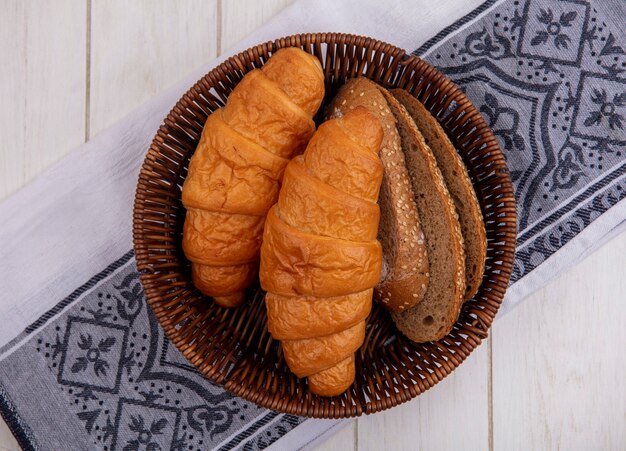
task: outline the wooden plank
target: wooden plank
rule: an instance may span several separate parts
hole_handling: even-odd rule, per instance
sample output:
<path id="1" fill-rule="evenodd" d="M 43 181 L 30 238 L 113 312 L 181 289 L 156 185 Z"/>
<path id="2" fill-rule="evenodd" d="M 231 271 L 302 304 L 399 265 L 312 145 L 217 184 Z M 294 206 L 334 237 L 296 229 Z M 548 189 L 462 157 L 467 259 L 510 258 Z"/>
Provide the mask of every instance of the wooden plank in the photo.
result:
<path id="1" fill-rule="evenodd" d="M 1 201 L 84 140 L 86 24 L 86 2 L 74 0 L 29 2 L 18 0 L 2 0 L 0 19 L 0 54 L 2 58 L 2 69 L 0 73 L 0 97 L 3 103 L 0 113 L 0 134 L 2 138 L 0 149 L 0 199 Z M 6 424 L 0 419 L 0 449 L 6 451 L 19 451 L 19 446 Z"/>
<path id="2" fill-rule="evenodd" d="M 92 136 L 118 120 L 142 103 L 215 57 L 217 53 L 217 0 L 158 1 L 140 0 L 129 2 L 125 0 L 93 0 L 91 15 L 91 62 L 89 124 L 89 135 Z"/>
<path id="3" fill-rule="evenodd" d="M 21 451 L 19 446 L 5 422 L 0 418 L 0 451 Z"/>
<path id="4" fill-rule="evenodd" d="M 626 400 L 626 361 L 624 357 L 626 305 L 625 299 L 626 287 L 626 234 L 622 234 L 606 246 L 532 296 L 516 309 L 496 322 L 493 331 L 493 388 L 494 448 L 511 450 L 546 449 L 593 449 L 612 450 L 623 449 L 626 444 L 625 412 Z"/>
<path id="5" fill-rule="evenodd" d="M 85 84 L 85 25 L 86 9 L 84 1 L 74 0 L 27 2 L 20 0 L 3 0 L 1 4 L 0 25 L 0 51 L 2 66 L 0 73 L 0 97 L 2 104 L 0 111 L 0 135 L 2 139 L 0 150 L 0 199 L 4 198 L 27 182 L 71 149 L 84 141 Z"/>
<path id="6" fill-rule="evenodd" d="M 467 360 L 454 372 L 437 385 L 414 400 L 384 412 L 358 418 L 358 450 L 374 451 L 384 449 L 413 450 L 417 449 L 432 450 L 486 450 L 489 446 L 489 396 L 488 392 L 489 378 L 489 344 L 488 339 L 469 356 Z"/>
<path id="7" fill-rule="evenodd" d="M 626 442 L 623 407 L 626 403 L 624 383 L 623 332 L 624 305 L 620 297 L 626 287 L 614 275 L 624 268 L 625 239 L 623 235 L 494 325 L 494 444 L 493 449 L 572 449 L 617 449 Z M 0 199 L 85 138 L 85 27 L 86 7 L 83 1 L 28 2 L 3 0 L 0 18 L 0 49 L 5 69 L 0 72 L 0 97 L 8 106 L 0 109 L 4 145 L 0 147 Z M 92 34 L 91 68 L 97 72 L 91 76 L 91 134 L 215 55 L 217 48 L 216 28 L 197 18 L 202 8 L 217 10 L 217 3 L 197 2 L 187 8 L 184 3 L 168 18 L 165 13 L 173 11 L 172 2 L 157 6 L 145 1 L 125 7 L 120 0 L 106 5 L 93 0 L 92 22 L 104 22 L 98 8 L 119 7 L 96 37 Z M 473 416 L 485 418 L 482 395 L 476 404 L 463 400 L 489 391 L 467 381 L 456 381 L 480 355 L 489 352 L 485 344 L 454 374 L 416 401 L 385 413 L 361 419 L 358 427 L 359 449 L 382 449 L 446 449 L 457 443 L 452 435 L 466 433 Z M 233 3 L 223 0 L 221 22 L 224 31 L 220 49 L 225 49 L 280 10 L 274 5 L 290 1 L 269 0 L 261 5 L 251 1 Z M 335 435 L 318 449 L 354 449 L 357 426 L 352 425 Z M 199 31 L 205 32 L 207 55 L 203 58 L 176 55 L 181 42 L 196 45 Z M 0 422 L 0 449 L 19 449 L 6 426 Z M 100 66 L 113 63 L 117 81 L 107 80 L 109 69 Z M 151 14 L 158 16 L 146 30 L 142 25 Z M 170 18 L 187 12 L 187 30 L 181 29 L 184 18 Z M 124 16 L 134 8 L 136 23 Z M 124 88 L 128 79 L 135 84 L 122 92 L 113 88 Z M 465 439 L 458 448 L 470 448 Z M 99 107 L 94 111 L 94 99 L 99 99 Z M 102 48 L 96 49 L 94 38 Z"/>
<path id="8" fill-rule="evenodd" d="M 346 451 L 357 450 L 357 421 L 355 420 L 338 431 L 325 441 L 314 448 L 315 451 Z"/>
<path id="9" fill-rule="evenodd" d="M 235 1 L 221 0 L 221 31 L 220 54 L 241 39 L 250 33 L 279 12 L 284 8 L 293 2 L 293 0 L 239 0 Z"/>

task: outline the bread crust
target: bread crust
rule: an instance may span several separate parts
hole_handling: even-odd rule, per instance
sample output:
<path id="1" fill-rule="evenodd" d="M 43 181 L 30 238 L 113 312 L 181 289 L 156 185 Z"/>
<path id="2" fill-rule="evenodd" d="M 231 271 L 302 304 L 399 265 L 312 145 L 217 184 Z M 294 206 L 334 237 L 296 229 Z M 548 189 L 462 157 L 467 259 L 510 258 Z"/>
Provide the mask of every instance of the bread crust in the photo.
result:
<path id="1" fill-rule="evenodd" d="M 188 208 L 194 208 L 214 212 L 263 216 L 274 203 L 279 191 L 284 169 L 289 160 L 275 155 L 253 141 L 243 137 L 229 126 L 223 119 L 222 111 L 218 110 L 207 119 L 202 137 L 192 158 L 182 194 L 183 203 Z M 251 199 L 258 200 L 251 203 Z"/>
<path id="2" fill-rule="evenodd" d="M 431 274 L 427 290 L 422 302 L 415 306 L 402 312 L 392 313 L 392 318 L 400 331 L 410 339 L 417 342 L 436 341 L 447 335 L 458 318 L 465 291 L 465 257 L 463 240 L 459 222 L 455 207 L 432 152 L 405 108 L 387 91 L 382 90 L 383 94 L 388 102 L 397 120 L 402 140 L 402 147 L 407 159 L 407 166 L 410 175 L 418 213 L 422 219 L 422 225 L 428 250 Z"/>
<path id="3" fill-rule="evenodd" d="M 228 101 L 223 109 L 223 117 L 225 122 L 242 136 L 258 143 L 268 151 L 280 157 L 289 159 L 303 151 L 315 130 L 315 125 L 311 115 L 303 110 L 275 83 L 265 76 L 261 69 L 254 69 L 246 74 L 229 96 Z"/>
<path id="4" fill-rule="evenodd" d="M 326 113 L 327 117 L 338 117 L 358 107 L 364 107 L 377 116 L 383 125 L 384 136 L 379 155 L 384 169 L 384 174 L 379 199 L 381 213 L 379 236 L 383 249 L 384 260 L 382 277 L 375 290 L 375 297 L 387 310 L 400 312 L 418 304 L 423 298 L 429 278 L 429 266 L 425 241 L 411 188 L 395 119 L 384 97 L 374 82 L 364 78 L 355 78 L 347 81 L 330 104 Z"/>
<path id="5" fill-rule="evenodd" d="M 321 181 L 312 175 L 306 167 L 302 156 L 297 156 L 286 169 L 278 204 L 281 211 L 281 215 L 287 223 L 296 225 L 301 231 L 329 237 L 338 236 L 345 240 L 354 241 L 371 241 L 376 239 L 380 214 L 379 206 L 375 202 L 350 195 Z"/>
<path id="6" fill-rule="evenodd" d="M 281 219 L 278 207 L 274 205 L 267 215 L 261 250 L 262 257 L 260 279 L 262 287 L 267 291 L 285 295 L 313 295 L 323 297 L 344 295 L 374 287 L 380 278 L 382 255 L 382 249 L 378 241 L 357 242 L 305 233 L 287 224 Z"/>
<path id="7" fill-rule="evenodd" d="M 320 181 L 349 195 L 363 199 L 374 199 L 378 198 L 380 183 L 370 183 L 371 180 L 380 181 L 383 176 L 383 168 L 377 155 L 366 151 L 345 133 L 339 125 L 339 121 L 329 121 L 319 127 L 325 132 L 314 134 L 309 146 L 321 149 L 329 147 L 329 151 L 307 152 L 304 156 L 304 163 L 311 174 Z M 341 148 L 341 152 L 336 151 Z M 350 173 L 350 177 L 345 176 Z"/>
<path id="8" fill-rule="evenodd" d="M 355 376 L 355 362 L 354 353 L 347 358 L 330 368 L 309 376 L 308 383 L 311 391 L 321 396 L 337 396 L 347 390 L 354 380 Z"/>
<path id="9" fill-rule="evenodd" d="M 372 305 L 372 288 L 347 295 L 332 297 L 300 296 L 286 296 L 273 293 L 267 293 L 265 299 L 268 318 L 268 329 L 274 339 L 284 340 L 322 336 L 333 334 L 353 326 L 362 321 L 369 315 Z"/>
<path id="10" fill-rule="evenodd" d="M 285 340 L 281 343 L 285 359 L 291 371 L 298 377 L 306 377 L 315 374 L 333 367 L 355 353 L 364 341 L 366 321 L 362 321 L 351 327 L 330 335 L 296 340 Z"/>
<path id="11" fill-rule="evenodd" d="M 265 217 L 261 216 L 243 215 L 213 212 L 189 207 L 183 229 L 183 238 L 182 247 L 188 259 L 194 263 L 215 266 L 235 265 L 249 262 L 258 261 L 260 245 Z"/>
<path id="12" fill-rule="evenodd" d="M 440 169 L 447 187 L 454 202 L 459 219 L 464 240 L 466 256 L 465 270 L 466 274 L 466 287 L 465 300 L 471 299 L 477 292 L 482 281 L 485 266 L 487 245 L 485 225 L 477 197 L 466 167 L 458 153 L 440 124 L 420 102 L 405 90 L 396 89 L 391 91 L 392 95 L 402 104 L 415 122 L 432 152 Z"/>
<path id="13" fill-rule="evenodd" d="M 382 127 L 377 118 L 365 109 L 360 107 L 342 117 L 324 123 L 310 142 L 303 156 L 295 158 L 288 165 L 278 204 L 271 208 L 266 219 L 261 252 L 260 281 L 267 294 L 268 329 L 274 337 L 282 340 L 282 350 L 289 368 L 299 377 L 309 377 L 309 391 L 324 396 L 333 396 L 344 392 L 354 379 L 354 353 L 364 341 L 366 319 L 371 309 L 373 288 L 380 279 L 382 260 L 382 248 L 376 237 L 379 210 L 376 202 L 383 173 L 377 154 L 383 137 Z"/>
<path id="14" fill-rule="evenodd" d="M 277 200 L 284 169 L 290 159 L 303 151 L 316 128 L 312 117 L 320 106 L 324 93 L 324 74 L 317 58 L 299 49 L 290 48 L 277 51 L 262 68 L 248 72 L 231 93 L 224 107 L 212 113 L 206 121 L 198 146 L 190 162 L 188 174 L 182 190 L 183 205 L 188 209 L 183 232 L 183 251 L 192 264 L 192 275 L 195 286 L 221 306 L 232 307 L 244 301 L 244 289 L 256 277 L 264 218 L 268 210 Z"/>

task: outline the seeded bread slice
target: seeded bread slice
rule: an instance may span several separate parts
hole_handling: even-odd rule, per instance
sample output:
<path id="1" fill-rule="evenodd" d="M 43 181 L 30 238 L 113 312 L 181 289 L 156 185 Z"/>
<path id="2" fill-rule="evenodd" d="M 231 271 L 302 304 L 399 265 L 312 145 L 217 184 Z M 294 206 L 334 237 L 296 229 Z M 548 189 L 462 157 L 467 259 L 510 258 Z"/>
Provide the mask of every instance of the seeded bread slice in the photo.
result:
<path id="1" fill-rule="evenodd" d="M 396 119 L 417 208 L 425 237 L 430 267 L 430 277 L 428 287 L 422 302 L 402 312 L 392 313 L 392 317 L 399 330 L 410 339 L 417 342 L 436 341 L 447 335 L 458 318 L 465 291 L 465 257 L 460 225 L 454 205 L 432 152 L 406 110 L 389 92 L 381 89 Z"/>
<path id="2" fill-rule="evenodd" d="M 376 84 L 364 78 L 356 78 L 348 81 L 341 89 L 329 106 L 326 113 L 328 117 L 335 117 L 359 106 L 364 106 L 378 117 L 384 129 L 384 136 L 379 155 L 384 168 L 384 175 L 379 197 L 379 202 L 381 213 L 378 238 L 383 248 L 383 267 L 381 281 L 375 288 L 376 299 L 388 310 L 400 312 L 419 303 L 425 294 L 428 283 L 429 267 L 424 238 L 411 187 L 395 119 L 383 95 Z"/>
<path id="3" fill-rule="evenodd" d="M 458 214 L 466 252 L 465 270 L 466 274 L 466 288 L 465 299 L 469 300 L 476 294 L 481 283 L 485 267 L 487 244 L 485 226 L 476 194 L 464 163 L 445 132 L 439 123 L 417 99 L 404 90 L 397 89 L 390 92 L 404 106 L 422 134 L 426 143 L 432 151 L 454 203 Z"/>

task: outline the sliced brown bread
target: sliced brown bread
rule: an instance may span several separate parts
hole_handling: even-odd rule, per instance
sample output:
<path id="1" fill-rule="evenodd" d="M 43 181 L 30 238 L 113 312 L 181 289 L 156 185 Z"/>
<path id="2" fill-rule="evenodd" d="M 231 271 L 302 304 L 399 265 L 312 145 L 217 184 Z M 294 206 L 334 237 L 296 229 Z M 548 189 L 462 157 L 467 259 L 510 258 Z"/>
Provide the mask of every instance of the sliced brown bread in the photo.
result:
<path id="1" fill-rule="evenodd" d="M 400 312 L 419 303 L 423 298 L 428 284 L 429 268 L 425 242 L 415 204 L 395 119 L 385 99 L 375 83 L 363 78 L 356 78 L 348 81 L 341 89 L 328 108 L 326 113 L 328 117 L 338 116 L 358 106 L 364 106 L 379 118 L 384 128 L 384 137 L 379 154 L 384 168 L 384 174 L 379 199 L 381 214 L 378 238 L 383 246 L 383 267 L 381 281 L 375 290 L 377 300 L 390 311 Z"/>
<path id="2" fill-rule="evenodd" d="M 420 102 L 405 90 L 397 89 L 390 92 L 403 105 L 416 124 L 423 136 L 426 143 L 432 151 L 447 187 L 454 202 L 459 219 L 465 247 L 466 259 L 465 263 L 466 281 L 465 299 L 469 300 L 475 295 L 482 281 L 485 265 L 487 245 L 485 226 L 476 194 L 463 161 L 440 124 Z"/>
<path id="3" fill-rule="evenodd" d="M 417 342 L 436 341 L 447 335 L 458 318 L 465 291 L 465 257 L 460 225 L 454 205 L 432 152 L 405 108 L 387 91 L 380 88 L 396 119 L 417 208 L 425 237 L 430 267 L 430 277 L 428 287 L 423 300 L 415 306 L 402 312 L 392 313 L 392 317 L 399 330 L 410 339 Z"/>

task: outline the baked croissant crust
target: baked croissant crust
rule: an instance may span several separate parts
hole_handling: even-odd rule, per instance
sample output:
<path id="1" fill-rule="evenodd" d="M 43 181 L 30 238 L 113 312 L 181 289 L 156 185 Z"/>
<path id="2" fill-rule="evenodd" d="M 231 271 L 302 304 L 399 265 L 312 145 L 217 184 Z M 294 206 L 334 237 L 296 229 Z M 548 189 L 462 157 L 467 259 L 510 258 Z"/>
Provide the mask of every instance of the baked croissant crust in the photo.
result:
<path id="1" fill-rule="evenodd" d="M 182 201 L 187 210 L 183 233 L 183 251 L 192 264 L 192 278 L 196 287 L 205 294 L 213 297 L 216 303 L 226 307 L 238 306 L 244 299 L 244 290 L 256 277 L 265 216 L 272 205 L 276 203 L 284 170 L 289 160 L 303 151 L 316 128 L 312 118 L 321 104 L 324 93 L 324 77 L 321 65 L 315 57 L 299 49 L 285 48 L 276 52 L 261 69 L 255 69 L 246 74 L 230 95 L 225 106 L 212 113 L 206 121 L 198 147 L 190 161 L 188 174 L 182 190 Z"/>
<path id="2" fill-rule="evenodd" d="M 299 377 L 308 377 L 309 390 L 319 395 L 332 396 L 343 393 L 354 382 L 355 368 L 354 354 L 364 341 L 366 319 L 371 309 L 373 288 L 380 279 L 382 260 L 381 244 L 376 240 L 380 213 L 376 203 L 384 170 L 377 155 L 383 136 L 381 124 L 375 116 L 364 108 L 355 108 L 344 116 L 323 123 L 310 141 L 304 154 L 295 158 L 287 165 L 277 205 L 271 208 L 266 219 L 261 252 L 260 281 L 267 294 L 268 329 L 274 338 L 281 340 L 284 357 L 291 371 Z"/>

